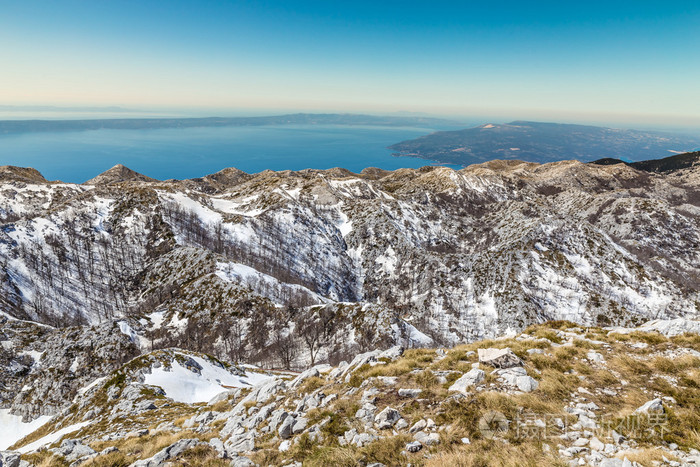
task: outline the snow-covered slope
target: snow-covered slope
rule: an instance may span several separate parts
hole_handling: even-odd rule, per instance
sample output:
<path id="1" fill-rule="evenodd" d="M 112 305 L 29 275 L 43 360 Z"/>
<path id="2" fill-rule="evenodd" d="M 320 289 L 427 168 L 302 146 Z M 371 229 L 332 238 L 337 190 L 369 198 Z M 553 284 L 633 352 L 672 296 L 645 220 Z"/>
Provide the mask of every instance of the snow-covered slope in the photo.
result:
<path id="1" fill-rule="evenodd" d="M 157 182 L 119 168 L 130 177 L 98 177 L 94 185 L 79 186 L 14 179 L 3 181 L 0 238 L 0 311 L 10 316 L 61 326 L 121 320 L 140 336 L 138 343 L 142 349 L 177 346 L 275 367 L 298 367 L 321 360 L 337 362 L 359 351 L 399 342 L 404 345 L 451 344 L 495 336 L 548 320 L 565 319 L 588 325 L 630 325 L 653 319 L 698 315 L 700 299 L 700 175 L 697 167 L 662 175 L 638 171 L 622 164 L 603 166 L 567 161 L 541 165 L 516 161 L 494 161 L 457 171 L 442 167 L 388 171 L 369 169 L 358 175 L 341 169 L 271 172 L 250 175 L 231 169 L 197 180 Z"/>

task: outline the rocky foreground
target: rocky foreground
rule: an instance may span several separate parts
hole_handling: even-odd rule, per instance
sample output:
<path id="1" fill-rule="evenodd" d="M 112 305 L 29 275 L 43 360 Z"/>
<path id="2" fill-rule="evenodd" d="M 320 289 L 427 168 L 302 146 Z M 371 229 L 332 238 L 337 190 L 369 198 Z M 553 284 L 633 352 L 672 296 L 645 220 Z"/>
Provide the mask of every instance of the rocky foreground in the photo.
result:
<path id="1" fill-rule="evenodd" d="M 589 465 L 612 466 L 645 465 L 700 465 L 700 322 L 681 319 L 651 322 L 638 328 L 582 327 L 566 321 L 531 326 L 521 334 L 444 349 L 392 349 L 367 352 L 337 366 L 318 365 L 300 373 L 262 371 L 251 366 L 235 366 L 196 352 L 173 349 L 160 350 L 140 355 L 117 369 L 85 384 L 67 407 L 22 439 L 9 440 L 14 433 L 1 433 L 13 446 L 0 454 L 0 466 L 52 465 L 147 466 L 174 465 L 388 465 L 440 466 L 449 465 Z"/>

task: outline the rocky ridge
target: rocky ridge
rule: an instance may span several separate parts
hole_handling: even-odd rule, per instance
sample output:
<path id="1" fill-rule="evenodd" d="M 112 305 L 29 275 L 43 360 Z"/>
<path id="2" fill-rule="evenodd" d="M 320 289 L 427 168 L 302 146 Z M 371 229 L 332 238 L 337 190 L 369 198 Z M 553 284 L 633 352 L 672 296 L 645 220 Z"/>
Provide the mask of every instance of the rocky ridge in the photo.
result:
<path id="1" fill-rule="evenodd" d="M 562 318 L 588 325 L 634 325 L 652 319 L 698 315 L 700 272 L 700 175 L 696 167 L 655 175 L 622 164 L 603 166 L 567 161 L 541 165 L 516 161 L 493 161 L 456 171 L 439 166 L 388 172 L 370 168 L 357 175 L 341 169 L 245 174 L 232 168 L 200 179 L 160 182 L 136 177 L 116 184 L 80 185 L 4 181 L 1 190 L 0 260 L 5 275 L 0 282 L 0 311 L 12 317 L 58 326 L 92 324 L 124 318 L 145 341 L 157 346 L 179 346 L 261 364 L 302 367 L 319 359 L 336 363 L 357 351 L 370 350 L 374 342 L 452 345 L 521 330 L 533 323 Z M 313 333 L 324 327 L 319 353 L 301 341 L 300 329 Z M 264 349 L 291 337 L 294 356 L 277 356 Z M 221 336 L 223 329 L 233 329 L 231 336 Z M 381 323 L 368 330 L 364 323 Z"/>

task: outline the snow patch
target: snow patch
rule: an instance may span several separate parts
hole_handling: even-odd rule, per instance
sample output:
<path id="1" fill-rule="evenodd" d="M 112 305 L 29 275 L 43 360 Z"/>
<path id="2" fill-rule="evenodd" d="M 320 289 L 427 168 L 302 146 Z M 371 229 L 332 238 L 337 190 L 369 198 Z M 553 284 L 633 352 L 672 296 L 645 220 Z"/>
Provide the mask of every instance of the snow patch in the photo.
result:
<path id="1" fill-rule="evenodd" d="M 86 421 L 80 423 L 68 426 L 43 437 L 38 440 L 17 449 L 17 451 L 23 454 L 37 450 L 43 446 L 52 444 L 62 439 L 65 435 L 73 433 L 92 423 L 92 421 Z"/>
<path id="2" fill-rule="evenodd" d="M 246 372 L 244 376 L 236 375 L 224 368 L 200 357 L 194 356 L 188 356 L 202 368 L 198 373 L 186 368 L 177 361 L 173 361 L 171 368 L 167 370 L 163 367 L 153 368 L 151 374 L 145 375 L 144 384 L 162 387 L 168 397 L 176 401 L 190 404 L 206 402 L 230 388 L 250 387 L 270 378 L 269 376 L 258 373 Z"/>
<path id="3" fill-rule="evenodd" d="M 379 256 L 375 259 L 375 263 L 379 266 L 378 271 L 382 271 L 389 275 L 393 275 L 396 267 L 397 262 L 397 258 L 395 252 L 390 245 L 385 252 L 385 254 Z"/>
<path id="4" fill-rule="evenodd" d="M 28 423 L 22 422 L 22 417 L 10 413 L 10 409 L 0 409 L 0 450 L 5 450 L 15 443 L 29 434 L 35 431 L 50 420 L 53 416 L 41 416 L 34 420 Z"/>

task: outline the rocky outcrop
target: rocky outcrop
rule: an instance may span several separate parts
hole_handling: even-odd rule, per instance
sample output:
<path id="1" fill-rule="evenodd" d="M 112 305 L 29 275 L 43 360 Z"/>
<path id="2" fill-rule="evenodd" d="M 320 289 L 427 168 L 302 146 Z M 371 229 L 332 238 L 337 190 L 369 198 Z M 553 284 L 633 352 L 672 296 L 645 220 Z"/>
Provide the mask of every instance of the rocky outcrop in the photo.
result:
<path id="1" fill-rule="evenodd" d="M 30 421 L 40 415 L 55 415 L 65 408 L 77 394 L 79 389 L 99 378 L 107 375 L 138 354 L 139 349 L 129 336 L 122 333 L 117 323 L 106 323 L 93 327 L 77 327 L 58 329 L 0 317 L 0 342 L 3 350 L 0 354 L 0 407 L 10 409 L 13 414 L 22 416 L 25 421 Z"/>
<path id="2" fill-rule="evenodd" d="M 14 182 L 38 184 L 49 183 L 40 172 L 33 168 L 28 168 L 4 165 L 6 166 L 0 166 L 0 181 L 5 182 Z"/>

